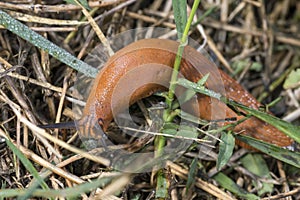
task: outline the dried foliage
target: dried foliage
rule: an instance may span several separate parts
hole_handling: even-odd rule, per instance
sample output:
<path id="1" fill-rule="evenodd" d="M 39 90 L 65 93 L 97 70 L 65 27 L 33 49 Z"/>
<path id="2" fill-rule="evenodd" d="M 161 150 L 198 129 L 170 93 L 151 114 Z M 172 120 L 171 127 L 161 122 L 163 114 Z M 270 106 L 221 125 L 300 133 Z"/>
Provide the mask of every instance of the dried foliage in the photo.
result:
<path id="1" fill-rule="evenodd" d="M 72 112 L 72 104 L 79 96 L 71 92 L 76 76 L 76 72 L 38 48 L 1 27 L 0 32 L 0 135 L 11 138 L 13 142 L 30 161 L 42 177 L 48 175 L 45 181 L 50 189 L 63 189 L 101 177 L 116 177 L 109 184 L 81 195 L 83 199 L 91 198 L 116 199 L 154 199 L 155 177 L 151 177 L 151 173 L 125 174 L 113 171 L 108 165 L 107 160 L 91 155 L 82 153 L 79 149 L 83 149 L 80 139 L 75 130 L 48 131 L 55 137 L 48 137 L 46 132 L 40 129 L 35 125 L 64 121 L 70 121 L 76 118 Z M 213 9 L 203 20 L 192 28 L 190 37 L 201 44 L 204 40 L 201 31 L 205 32 L 207 39 L 206 49 L 218 65 L 234 77 L 257 98 L 266 104 L 281 96 L 282 100 L 270 109 L 275 115 L 299 125 L 300 107 L 300 92 L 299 83 L 285 89 L 282 86 L 289 73 L 300 66 L 300 2 L 295 0 L 279 1 L 244 0 L 240 1 L 210 1 L 202 0 L 197 13 L 199 19 L 207 10 Z M 300 199 L 300 170 L 263 154 L 260 158 L 254 159 L 259 154 L 237 147 L 228 164 L 221 169 L 222 174 L 217 177 L 216 163 L 218 148 L 197 160 L 196 169 L 192 160 L 202 153 L 197 147 L 186 153 L 175 162 L 168 162 L 165 169 L 171 199 L 228 199 L 241 198 L 240 193 L 229 192 L 222 183 L 215 181 L 226 177 L 245 191 L 267 199 L 275 199 L 285 197 L 292 199 Z M 79 6 L 68 4 L 62 0 L 49 1 L 33 0 L 0 1 L 0 9 L 9 13 L 12 17 L 21 21 L 32 29 L 77 57 L 83 60 L 100 41 L 81 11 Z M 160 0 L 149 1 L 145 0 L 113 0 L 99 1 L 89 0 L 90 12 L 106 37 L 112 37 L 126 30 L 143 27 L 159 27 L 175 29 L 171 0 L 164 1 Z M 32 176 L 1 137 L 0 184 L 3 189 L 23 189 L 36 182 Z M 266 174 L 254 174 L 258 172 L 247 168 L 247 162 L 252 162 L 267 169 Z M 126 145 L 128 138 L 117 134 L 112 125 L 111 136 L 115 142 Z M 157 102 L 157 97 L 151 97 L 147 102 Z M 136 147 L 127 148 L 133 151 L 141 148 L 138 143 Z M 141 143 L 145 145 L 150 137 L 146 137 Z M 193 1 L 187 1 L 190 6 Z M 137 113 L 138 118 L 143 114 Z M 111 194 L 104 198 L 104 194 Z M 253 157 L 244 157 L 249 154 Z M 134 110 L 137 105 L 132 105 Z"/>

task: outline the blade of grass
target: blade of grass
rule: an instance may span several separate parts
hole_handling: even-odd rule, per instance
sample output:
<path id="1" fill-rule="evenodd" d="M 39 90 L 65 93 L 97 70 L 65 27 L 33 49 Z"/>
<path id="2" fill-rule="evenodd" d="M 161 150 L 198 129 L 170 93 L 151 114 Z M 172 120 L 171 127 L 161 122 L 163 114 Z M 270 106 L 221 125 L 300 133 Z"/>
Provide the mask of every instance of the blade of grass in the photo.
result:
<path id="1" fill-rule="evenodd" d="M 194 158 L 190 166 L 190 167 L 187 180 L 186 187 L 186 194 L 187 194 L 189 190 L 195 182 L 196 180 L 198 169 L 198 158 Z"/>
<path id="2" fill-rule="evenodd" d="M 173 103 L 172 108 L 172 110 L 176 109 L 180 107 L 180 104 L 182 104 L 190 100 L 196 93 L 194 90 L 188 89 L 186 92 L 177 98 L 177 100 Z M 206 82 L 209 76 L 209 74 L 208 74 L 204 76 L 196 83 L 200 86 L 203 86 Z"/>
<path id="3" fill-rule="evenodd" d="M 214 12 L 218 7 L 216 6 L 212 6 L 214 7 L 210 7 L 207 11 L 206 9 L 205 13 L 198 18 L 197 21 L 192 24 L 192 27 L 194 27 L 201 23 L 204 19 Z"/>
<path id="4" fill-rule="evenodd" d="M 243 189 L 238 186 L 235 182 L 223 173 L 220 172 L 213 176 L 213 179 L 217 181 L 222 187 L 239 196 L 240 197 L 251 200 L 255 200 L 260 199 L 259 197 L 253 194 L 249 193 Z"/>
<path id="5" fill-rule="evenodd" d="M 42 187 L 44 189 L 48 189 L 48 185 L 45 182 L 39 175 L 39 174 L 36 169 L 35 169 L 33 165 L 22 153 L 10 140 L 9 138 L 5 138 L 6 143 L 13 152 L 20 160 L 26 169 L 31 173 L 34 178 L 36 178 L 39 183 Z"/>
<path id="6" fill-rule="evenodd" d="M 248 107 L 233 101 L 230 101 L 229 104 L 241 108 L 250 114 L 270 124 L 275 127 L 279 130 L 283 132 L 287 135 L 293 139 L 297 142 L 300 143 L 300 127 L 298 126 L 293 125 L 290 123 L 282 120 L 278 118 L 266 113 L 259 110 L 257 110 L 249 108 Z"/>
<path id="7" fill-rule="evenodd" d="M 81 184 L 70 188 L 60 189 L 61 190 L 55 189 L 38 189 L 33 192 L 31 196 L 36 197 L 53 198 L 62 197 L 71 198 L 78 197 L 83 193 L 85 193 L 95 189 L 99 187 L 103 187 L 104 186 L 112 180 L 112 178 L 116 178 L 114 177 L 110 177 L 108 178 L 103 178 L 91 181 L 91 182 Z M 5 197 L 5 198 L 22 196 L 26 193 L 26 189 L 3 189 L 5 190 L 0 190 L 0 197 Z"/>
<path id="8" fill-rule="evenodd" d="M 186 26 L 187 20 L 187 4 L 186 0 L 172 0 L 172 5 L 174 13 L 174 17 L 176 25 L 177 35 L 178 33 L 178 38 L 182 38 L 182 35 Z"/>
<path id="9" fill-rule="evenodd" d="M 260 151 L 269 155 L 277 159 L 294 166 L 298 168 L 300 168 L 300 153 L 296 152 L 293 152 L 287 149 L 282 148 L 275 145 L 270 144 L 245 135 L 236 135 L 236 139 L 237 139 L 255 148 Z"/>
<path id="10" fill-rule="evenodd" d="M 219 170 L 224 166 L 225 166 L 227 162 L 228 162 L 232 155 L 234 149 L 235 143 L 235 139 L 231 132 L 224 133 L 224 131 L 221 135 L 221 139 L 222 141 L 220 144 L 218 156 L 217 161 L 217 170 Z"/>
<path id="11" fill-rule="evenodd" d="M 24 194 L 20 196 L 18 196 L 17 200 L 26 200 L 30 197 L 31 197 L 34 192 L 35 191 L 36 191 L 39 185 L 39 182 L 40 181 L 36 180 L 35 181 L 34 180 L 28 188 L 24 189 Z M 47 198 L 50 199 L 54 200 L 54 198 Z"/>
<path id="12" fill-rule="evenodd" d="M 31 43 L 35 46 L 47 52 L 54 57 L 67 65 L 80 72 L 90 77 L 95 77 L 98 71 L 98 70 L 94 68 L 86 63 L 78 59 L 65 50 L 59 47 L 48 40 L 39 34 L 31 30 L 25 25 L 16 20 L 8 15 L 8 14 L 1 10 L 0 11 L 0 24 L 4 26 L 7 29 L 25 40 Z"/>

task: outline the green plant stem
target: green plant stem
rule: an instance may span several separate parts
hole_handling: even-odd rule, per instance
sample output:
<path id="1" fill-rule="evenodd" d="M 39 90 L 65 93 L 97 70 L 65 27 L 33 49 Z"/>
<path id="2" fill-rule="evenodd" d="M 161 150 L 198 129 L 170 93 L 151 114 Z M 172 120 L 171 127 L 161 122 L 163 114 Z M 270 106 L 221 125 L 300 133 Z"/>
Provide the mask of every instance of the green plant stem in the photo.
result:
<path id="1" fill-rule="evenodd" d="M 187 39 L 189 30 L 194 16 L 200 2 L 200 0 L 195 0 L 189 17 L 187 23 L 185 27 L 184 32 L 180 41 L 180 44 L 178 48 L 175 60 L 174 65 L 173 71 L 171 76 L 170 85 L 167 98 L 166 99 L 167 108 L 164 112 L 163 117 L 164 122 L 171 122 L 173 119 L 172 115 L 170 115 L 172 111 L 172 105 L 174 98 L 176 86 L 176 84 L 178 77 L 182 55 L 184 48 L 187 44 Z M 158 140 L 156 148 L 157 150 L 157 156 L 161 156 L 163 151 L 163 148 L 165 144 L 165 140 L 164 136 L 158 136 Z"/>
<path id="2" fill-rule="evenodd" d="M 217 6 L 214 6 L 210 8 L 206 11 L 205 12 L 205 13 L 198 18 L 197 21 L 192 24 L 192 27 L 194 27 L 201 23 L 204 19 L 214 12 L 217 8 Z"/>
<path id="3" fill-rule="evenodd" d="M 176 115 L 172 114 L 172 106 L 175 94 L 176 84 L 178 77 L 180 66 L 181 61 L 184 48 L 187 44 L 188 33 L 196 11 L 200 2 L 200 0 L 195 0 L 189 17 L 185 27 L 184 32 L 180 41 L 180 44 L 178 48 L 175 60 L 174 65 L 173 71 L 171 76 L 170 85 L 168 93 L 166 100 L 167 109 L 165 110 L 163 114 L 163 118 L 164 122 L 171 122 L 174 118 Z M 155 140 L 155 145 L 157 152 L 156 151 L 155 157 L 159 157 L 163 155 L 163 152 L 166 141 L 166 138 L 163 136 L 158 136 Z M 157 173 L 158 175 L 158 180 L 160 180 L 165 180 L 164 174 L 162 170 L 162 169 Z M 157 185 L 157 189 L 159 186 L 159 181 L 158 181 Z M 167 188 L 165 188 L 165 191 L 167 191 Z"/>
<path id="4" fill-rule="evenodd" d="M 189 30 L 193 20 L 193 18 L 198 7 L 200 2 L 200 0 L 195 0 L 189 17 L 187 23 L 185 27 L 184 32 L 180 41 L 180 44 L 178 48 L 174 64 L 173 72 L 171 77 L 169 90 L 168 92 L 168 96 L 166 100 L 167 108 L 165 111 L 164 116 L 164 121 L 171 122 L 169 121 L 173 120 L 168 117 L 170 113 L 172 110 L 172 103 L 174 99 L 175 92 L 176 86 L 176 82 L 177 80 L 180 67 L 181 60 L 182 58 L 182 54 L 185 46 L 187 45 L 188 41 L 187 42 L 188 34 Z"/>
<path id="5" fill-rule="evenodd" d="M 80 72 L 90 77 L 95 77 L 98 71 L 98 70 L 94 68 L 86 63 L 78 59 L 65 50 L 54 44 L 39 34 L 33 31 L 23 24 L 11 17 L 5 12 L 1 10 L 0 11 L 0 24 L 4 26 L 7 29 L 25 40 L 31 43 L 35 46 L 47 52 L 54 57 L 67 65 Z"/>
<path id="6" fill-rule="evenodd" d="M 164 122 L 170 122 L 172 121 L 174 117 L 169 117 L 174 115 L 170 115 L 172 111 L 172 105 L 174 98 L 176 86 L 176 84 L 178 77 L 182 55 L 184 48 L 187 44 L 188 31 L 189 31 L 193 18 L 200 2 L 200 0 L 195 0 L 189 17 L 182 36 L 175 60 L 169 88 L 168 95 L 166 99 L 167 108 L 164 112 L 163 116 Z M 156 148 L 157 148 L 157 156 L 161 156 L 162 154 L 165 143 L 165 139 L 164 136 L 158 136 L 158 140 Z"/>

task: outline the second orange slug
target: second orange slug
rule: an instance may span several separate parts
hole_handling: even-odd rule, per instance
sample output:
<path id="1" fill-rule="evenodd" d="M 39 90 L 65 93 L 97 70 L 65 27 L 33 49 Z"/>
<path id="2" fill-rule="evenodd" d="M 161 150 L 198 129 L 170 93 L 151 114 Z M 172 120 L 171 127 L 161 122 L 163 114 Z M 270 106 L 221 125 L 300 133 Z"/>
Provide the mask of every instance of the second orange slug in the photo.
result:
<path id="1" fill-rule="evenodd" d="M 145 39 L 133 43 L 120 50 L 108 60 L 104 67 L 99 73 L 96 78 L 84 109 L 82 123 L 85 128 L 93 125 L 98 122 L 104 131 L 106 131 L 110 123 L 114 118 L 114 114 L 121 111 L 138 100 L 151 95 L 151 94 L 168 86 L 176 53 L 179 43 L 174 41 L 161 39 Z M 183 57 L 181 63 L 180 73 L 187 79 L 191 81 L 196 82 L 209 72 L 209 77 L 206 83 L 206 87 L 227 97 L 233 100 L 255 109 L 262 105 L 248 92 L 243 87 L 221 70 L 218 70 L 215 65 L 200 53 L 191 47 L 186 46 L 183 53 Z M 234 132 L 239 132 L 270 143 L 280 146 L 287 146 L 291 144 L 292 140 L 274 127 L 254 117 L 251 117 L 234 128 Z M 190 103 L 188 107 L 198 111 L 198 117 L 208 120 L 231 118 L 241 119 L 244 116 L 240 116 L 223 103 L 207 96 L 198 94 L 197 100 Z M 137 82 L 144 83 L 140 86 L 136 86 Z M 172 69 L 167 71 L 166 67 Z M 86 134 L 84 130 L 82 134 Z"/>

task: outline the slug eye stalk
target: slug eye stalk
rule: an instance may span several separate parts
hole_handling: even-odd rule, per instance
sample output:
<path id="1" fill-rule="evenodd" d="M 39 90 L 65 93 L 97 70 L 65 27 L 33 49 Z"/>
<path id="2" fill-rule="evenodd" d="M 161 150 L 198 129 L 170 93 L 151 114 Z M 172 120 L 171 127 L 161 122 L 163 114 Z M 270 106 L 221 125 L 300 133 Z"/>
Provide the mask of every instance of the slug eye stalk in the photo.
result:
<path id="1" fill-rule="evenodd" d="M 42 125 L 38 125 L 38 127 L 46 129 L 75 129 L 76 127 L 76 122 L 74 121 L 70 121 L 68 122 L 63 122 L 51 124 Z"/>

